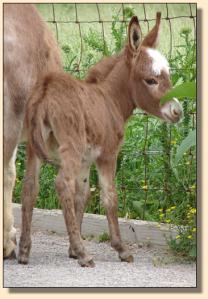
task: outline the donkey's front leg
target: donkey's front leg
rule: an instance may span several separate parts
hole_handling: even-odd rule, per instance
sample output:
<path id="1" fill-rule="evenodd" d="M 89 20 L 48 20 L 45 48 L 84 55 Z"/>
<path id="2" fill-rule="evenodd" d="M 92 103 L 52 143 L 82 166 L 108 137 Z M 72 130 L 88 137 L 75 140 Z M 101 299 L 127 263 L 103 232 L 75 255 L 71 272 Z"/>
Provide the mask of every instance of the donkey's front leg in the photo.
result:
<path id="1" fill-rule="evenodd" d="M 39 181 L 40 161 L 28 144 L 27 150 L 27 154 L 26 173 L 24 180 L 22 195 L 22 218 L 21 235 L 20 239 L 19 248 L 18 262 L 22 264 L 28 264 L 29 255 L 31 247 L 31 227 L 33 207 L 35 203 L 38 194 L 39 188 Z"/>
<path id="2" fill-rule="evenodd" d="M 116 159 L 111 158 L 109 159 L 99 159 L 96 163 L 98 169 L 100 186 L 101 188 L 101 199 L 106 209 L 109 228 L 111 239 L 111 245 L 114 249 L 118 251 L 121 261 L 133 262 L 133 257 L 128 251 L 125 247 L 121 240 L 121 237 L 119 228 L 117 211 L 118 207 L 117 195 L 114 182 L 115 173 L 116 165 Z"/>

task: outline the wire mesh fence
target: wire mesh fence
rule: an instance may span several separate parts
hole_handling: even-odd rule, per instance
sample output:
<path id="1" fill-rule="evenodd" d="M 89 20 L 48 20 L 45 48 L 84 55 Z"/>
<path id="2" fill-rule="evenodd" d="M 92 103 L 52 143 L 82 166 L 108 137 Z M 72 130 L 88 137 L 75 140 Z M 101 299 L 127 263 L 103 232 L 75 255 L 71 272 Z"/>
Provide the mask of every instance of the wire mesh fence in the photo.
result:
<path id="1" fill-rule="evenodd" d="M 76 64 L 76 68 L 68 69 L 66 64 L 65 66 L 68 71 L 81 73 L 82 72 L 86 72 L 89 66 L 87 67 L 82 64 L 83 54 L 86 49 L 84 45 L 84 38 L 86 31 L 96 27 L 100 36 L 103 40 L 103 53 L 105 53 L 106 39 L 110 39 L 111 29 L 111 25 L 115 20 L 116 15 L 116 23 L 126 24 L 126 29 L 129 21 L 128 7 L 131 7 L 136 15 L 139 17 L 140 24 L 144 35 L 153 27 L 155 21 L 156 11 L 162 11 L 162 31 L 161 36 L 163 35 L 166 43 L 162 42 L 160 48 L 166 55 L 169 60 L 174 54 L 174 48 L 177 44 L 178 40 L 177 35 L 183 26 L 191 28 L 194 41 L 196 41 L 196 4 L 143 4 L 132 4 L 128 3 L 122 4 L 74 4 L 47 4 L 47 8 L 45 4 L 39 4 L 38 7 L 53 30 L 60 45 L 62 46 L 66 43 L 74 45 L 79 44 L 79 58 Z M 178 68 L 170 68 L 174 71 Z M 64 63 L 68 64 L 65 60 Z"/>
<path id="2" fill-rule="evenodd" d="M 144 37 L 154 25 L 157 10 L 162 12 L 160 51 L 167 57 L 170 63 L 173 83 L 189 80 L 195 80 L 196 72 L 196 4 L 146 4 L 142 3 L 136 4 L 125 3 L 117 4 L 75 4 L 36 4 L 39 10 L 53 31 L 62 50 L 64 69 L 79 78 L 84 78 L 87 70 L 105 55 L 109 55 L 119 52 L 126 39 L 128 22 L 133 13 L 138 16 Z M 161 209 L 179 205 L 183 208 L 182 202 L 189 203 L 191 207 L 195 205 L 196 155 L 194 150 L 189 150 L 178 165 L 173 165 L 173 160 L 177 147 L 183 139 L 196 125 L 196 112 L 195 103 L 186 98 L 183 102 L 184 114 L 183 120 L 180 124 L 174 125 L 166 124 L 155 118 L 137 109 L 126 127 L 125 141 L 118 158 L 117 172 L 116 179 L 119 201 L 119 216 L 151 220 L 158 220 Z M 88 212 L 105 213 L 99 201 L 98 182 L 96 171 L 92 167 L 91 180 L 92 198 L 87 209 Z M 39 197 L 45 202 L 48 196 L 52 202 L 58 206 L 56 197 L 51 193 L 55 193 L 54 189 L 46 195 L 46 190 L 52 182 L 47 177 L 47 185 L 42 186 Z"/>

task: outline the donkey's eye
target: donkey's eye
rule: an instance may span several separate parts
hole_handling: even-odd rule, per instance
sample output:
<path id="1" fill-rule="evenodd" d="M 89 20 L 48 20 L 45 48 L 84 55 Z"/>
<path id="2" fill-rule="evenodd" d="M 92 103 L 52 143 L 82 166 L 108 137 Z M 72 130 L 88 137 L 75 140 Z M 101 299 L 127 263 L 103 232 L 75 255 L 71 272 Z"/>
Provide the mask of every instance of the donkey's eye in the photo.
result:
<path id="1" fill-rule="evenodd" d="M 154 79 L 146 79 L 145 82 L 149 85 L 154 85 L 159 83 Z"/>

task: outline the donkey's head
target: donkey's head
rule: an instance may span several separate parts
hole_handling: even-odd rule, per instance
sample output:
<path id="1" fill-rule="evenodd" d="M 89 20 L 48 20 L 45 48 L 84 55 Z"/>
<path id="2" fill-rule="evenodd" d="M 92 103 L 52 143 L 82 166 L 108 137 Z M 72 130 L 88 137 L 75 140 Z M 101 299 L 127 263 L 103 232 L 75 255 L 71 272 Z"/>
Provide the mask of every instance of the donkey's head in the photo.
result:
<path id="1" fill-rule="evenodd" d="M 167 60 L 160 52 L 155 49 L 158 41 L 161 17 L 161 13 L 157 13 L 156 24 L 152 29 L 142 41 L 140 25 L 136 16 L 131 19 L 128 30 L 128 44 L 125 51 L 126 51 L 127 61 L 130 67 L 130 86 L 132 94 L 132 97 L 136 105 L 148 113 L 155 115 L 169 122 L 176 122 L 180 120 L 182 116 L 182 107 L 176 99 L 171 100 L 164 105 L 160 107 L 160 100 L 171 87 L 170 75 L 169 70 L 169 65 Z"/>

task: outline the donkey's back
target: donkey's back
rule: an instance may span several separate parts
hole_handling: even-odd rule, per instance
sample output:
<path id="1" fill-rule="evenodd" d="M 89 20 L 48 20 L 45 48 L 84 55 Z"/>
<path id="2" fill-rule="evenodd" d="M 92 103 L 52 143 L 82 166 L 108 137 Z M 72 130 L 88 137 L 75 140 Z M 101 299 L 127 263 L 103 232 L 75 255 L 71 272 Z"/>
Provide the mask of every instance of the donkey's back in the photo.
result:
<path id="1" fill-rule="evenodd" d="M 59 52 L 58 48 L 49 30 L 37 12 L 34 6 L 27 4 L 4 4 L 4 76 L 5 102 L 10 101 L 12 107 L 5 106 L 7 112 L 8 108 L 13 110 L 14 114 L 18 115 L 24 113 L 24 105 L 32 88 L 36 82 L 37 78 L 48 71 L 59 69 L 61 64 Z"/>

